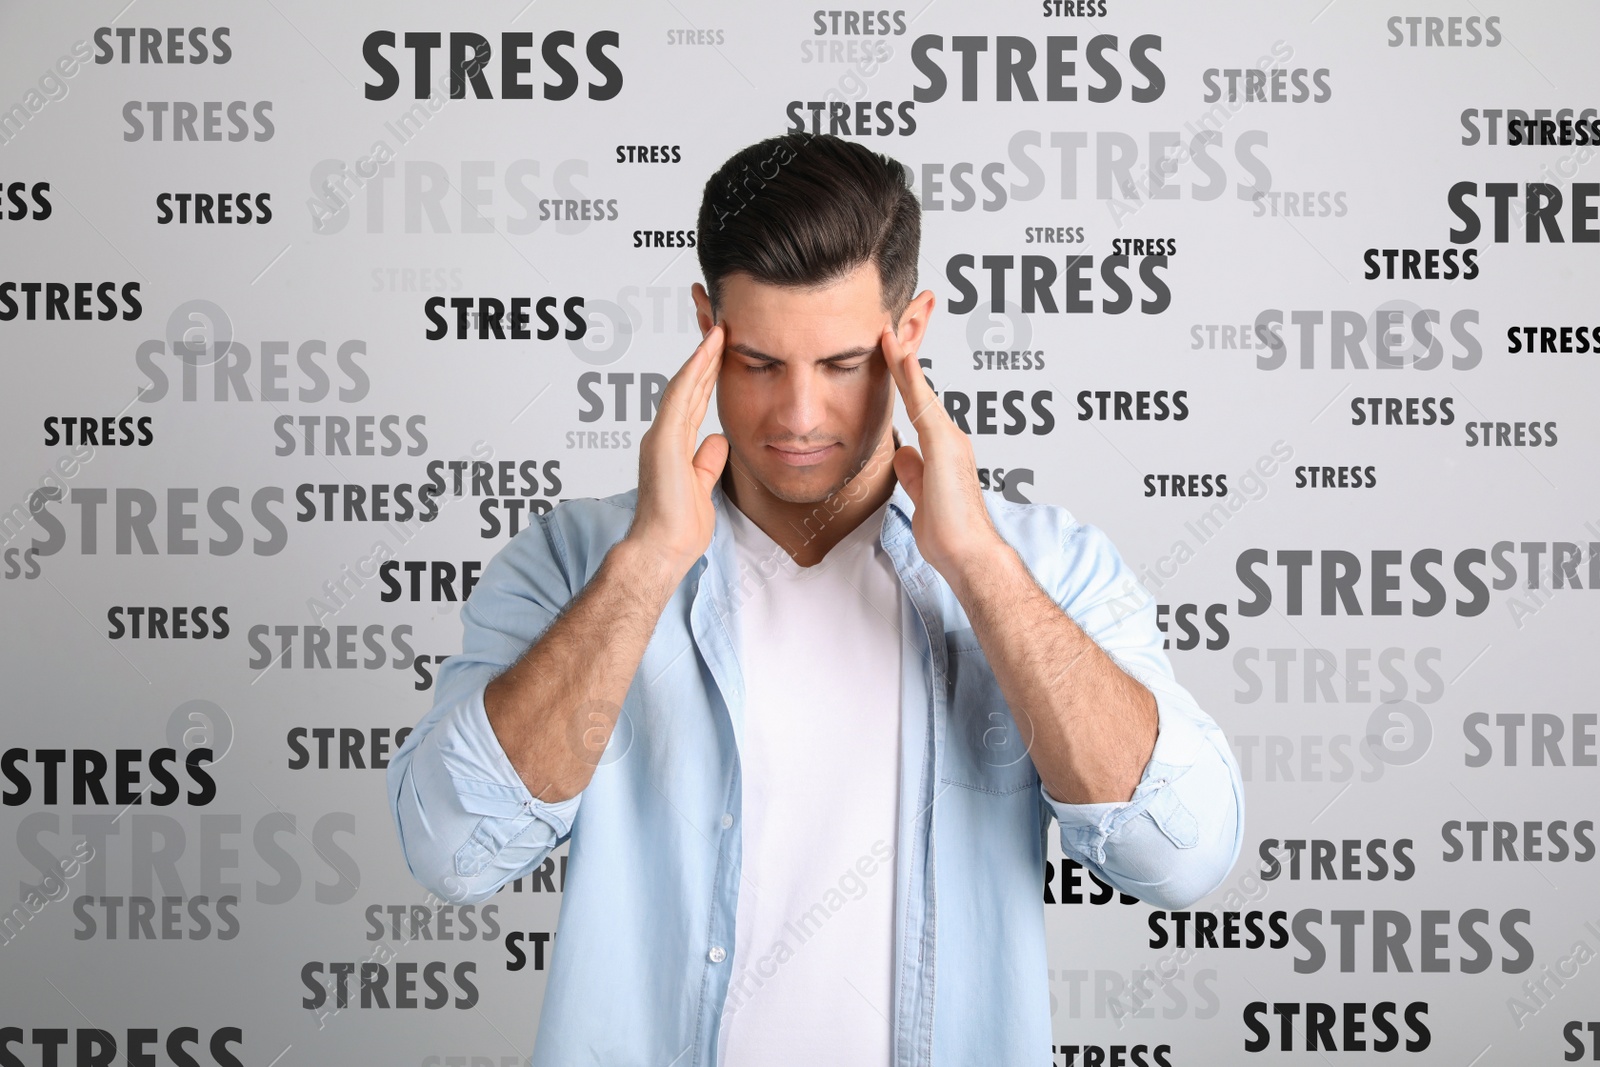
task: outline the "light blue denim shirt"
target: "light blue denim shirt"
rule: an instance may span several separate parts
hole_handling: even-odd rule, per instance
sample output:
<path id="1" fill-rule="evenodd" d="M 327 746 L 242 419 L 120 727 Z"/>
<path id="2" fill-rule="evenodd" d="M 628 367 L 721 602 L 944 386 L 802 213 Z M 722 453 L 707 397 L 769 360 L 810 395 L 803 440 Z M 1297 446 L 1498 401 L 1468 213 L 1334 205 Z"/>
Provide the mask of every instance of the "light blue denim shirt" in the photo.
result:
<path id="1" fill-rule="evenodd" d="M 711 545 L 676 589 L 653 632 L 600 765 L 582 794 L 552 805 L 531 797 L 487 723 L 484 686 L 525 651 L 590 579 L 633 519 L 637 492 L 565 501 L 517 535 L 491 560 L 462 610 L 464 650 L 440 666 L 433 706 L 388 765 L 387 788 L 406 864 L 422 885 L 452 903 L 482 902 L 571 837 L 568 868 L 532 1067 L 715 1067 L 717 1035 L 731 976 L 742 849 L 740 752 L 745 694 L 735 610 L 759 574 L 738 572 L 721 484 L 712 491 L 717 514 Z M 1243 837 L 1243 792 L 1237 764 L 1220 728 L 1175 680 L 1156 621 L 1156 606 L 1104 533 L 1056 505 L 1016 503 L 983 491 L 994 524 L 1051 598 L 1158 701 L 1159 727 L 1155 750 L 1129 802 L 1066 805 L 1046 793 L 959 600 L 915 548 L 910 497 L 896 484 L 879 537 L 901 580 L 902 736 L 898 840 L 891 864 L 895 885 L 893 1067 L 1052 1063 L 1043 891 L 1047 833 L 1054 816 L 1063 851 L 1104 881 L 1159 908 L 1183 909 L 1221 885 L 1237 858 Z"/>

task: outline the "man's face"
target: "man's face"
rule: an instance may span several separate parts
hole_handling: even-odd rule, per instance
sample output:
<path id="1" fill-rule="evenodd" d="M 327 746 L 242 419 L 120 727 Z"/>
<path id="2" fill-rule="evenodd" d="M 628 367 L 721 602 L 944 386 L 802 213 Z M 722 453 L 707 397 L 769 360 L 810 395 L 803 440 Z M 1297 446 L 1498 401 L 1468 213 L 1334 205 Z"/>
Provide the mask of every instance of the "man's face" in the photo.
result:
<path id="1" fill-rule="evenodd" d="M 820 503 L 845 486 L 867 464 L 888 431 L 892 419 L 894 387 L 878 339 L 891 314 L 881 306 L 881 289 L 876 266 L 869 261 L 841 280 L 824 288 L 805 290 L 764 285 L 739 272 L 724 279 L 720 315 L 727 337 L 716 393 L 719 420 L 729 443 L 729 463 L 740 492 L 751 491 L 751 478 L 777 499 L 792 503 Z M 702 324 L 709 329 L 709 303 L 702 304 Z M 696 286 L 697 304 L 704 290 Z"/>

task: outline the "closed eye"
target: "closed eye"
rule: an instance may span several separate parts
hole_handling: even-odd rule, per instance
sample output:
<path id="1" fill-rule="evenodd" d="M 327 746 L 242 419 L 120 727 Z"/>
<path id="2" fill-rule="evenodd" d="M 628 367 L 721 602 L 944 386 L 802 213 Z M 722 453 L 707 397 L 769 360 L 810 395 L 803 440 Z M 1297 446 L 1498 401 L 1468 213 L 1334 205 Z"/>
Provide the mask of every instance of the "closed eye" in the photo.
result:
<path id="1" fill-rule="evenodd" d="M 751 373 L 762 374 L 775 368 L 779 364 L 767 362 L 753 365 L 745 365 L 745 369 Z M 829 368 L 842 374 L 849 374 L 859 371 L 864 364 L 858 364 L 848 367 L 837 364 L 828 364 Z"/>

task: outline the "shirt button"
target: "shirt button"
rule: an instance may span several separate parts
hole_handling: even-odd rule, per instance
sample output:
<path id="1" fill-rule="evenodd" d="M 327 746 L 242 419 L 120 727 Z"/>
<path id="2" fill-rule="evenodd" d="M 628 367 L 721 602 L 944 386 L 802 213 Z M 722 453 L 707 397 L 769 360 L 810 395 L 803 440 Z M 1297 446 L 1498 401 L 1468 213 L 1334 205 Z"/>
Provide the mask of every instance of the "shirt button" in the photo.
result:
<path id="1" fill-rule="evenodd" d="M 722 828 L 726 829 L 731 827 L 734 821 L 733 816 L 729 813 L 725 813 L 720 820 Z"/>
<path id="2" fill-rule="evenodd" d="M 712 963 L 721 963 L 726 957 L 726 953 L 723 947 L 719 946 L 712 946 L 707 955 Z"/>

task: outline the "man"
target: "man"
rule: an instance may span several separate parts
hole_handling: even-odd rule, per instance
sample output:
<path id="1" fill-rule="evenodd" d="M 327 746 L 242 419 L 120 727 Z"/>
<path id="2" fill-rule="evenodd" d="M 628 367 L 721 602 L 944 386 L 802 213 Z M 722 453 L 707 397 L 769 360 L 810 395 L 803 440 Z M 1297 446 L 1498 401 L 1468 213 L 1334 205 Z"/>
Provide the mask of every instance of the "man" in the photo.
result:
<path id="1" fill-rule="evenodd" d="M 942 408 L 917 363 L 935 297 L 914 291 L 921 219 L 899 163 L 842 139 L 794 133 L 743 149 L 707 183 L 697 223 L 704 285 L 692 289 L 704 340 L 667 385 L 655 420 L 640 441 L 639 487 L 604 499 L 567 500 L 515 538 L 491 561 L 463 610 L 464 650 L 440 668 L 435 704 L 390 763 L 387 785 L 407 864 L 422 884 L 450 902 L 480 902 L 570 838 L 569 868 L 532 1063 L 540 1065 L 1049 1064 L 1052 1053 L 1042 899 L 1048 820 L 1057 819 L 1063 852 L 1118 888 L 1162 908 L 1185 908 L 1219 886 L 1243 841 L 1242 784 L 1223 734 L 1172 676 L 1151 602 L 1104 534 L 1053 505 L 1015 503 L 980 488 L 971 443 Z M 891 421 L 898 394 L 918 437 L 903 447 Z M 723 432 L 695 443 L 714 388 Z"/>

